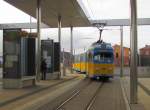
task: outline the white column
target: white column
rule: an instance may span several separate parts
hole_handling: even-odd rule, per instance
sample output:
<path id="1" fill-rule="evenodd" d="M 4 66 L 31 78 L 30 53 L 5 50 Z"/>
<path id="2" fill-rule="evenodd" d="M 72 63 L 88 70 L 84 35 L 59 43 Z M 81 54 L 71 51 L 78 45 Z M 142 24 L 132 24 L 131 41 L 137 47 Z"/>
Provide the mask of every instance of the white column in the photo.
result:
<path id="1" fill-rule="evenodd" d="M 73 26 L 71 26 L 70 29 L 71 33 L 69 34 L 71 34 L 70 41 L 70 65 L 71 63 L 70 68 L 72 74 L 73 72 L 72 68 L 73 60 Z"/>
<path id="2" fill-rule="evenodd" d="M 59 80 L 61 77 L 61 16 L 59 14 L 58 19 L 58 41 L 60 44 L 60 49 L 59 53 L 60 55 L 59 59 L 60 63 L 59 67 L 60 69 L 58 77 Z"/>
<path id="3" fill-rule="evenodd" d="M 131 41 L 130 43 L 131 47 L 131 56 L 130 71 L 130 103 L 132 104 L 136 104 L 137 102 L 137 7 L 136 0 L 130 0 L 131 10 L 131 39 L 130 37 Z"/>
<path id="4" fill-rule="evenodd" d="M 32 16 L 30 16 L 30 25 L 32 24 Z M 30 34 L 32 31 L 31 25 L 30 28 Z"/>
<path id="5" fill-rule="evenodd" d="M 63 63 L 62 61 L 63 67 L 63 76 L 67 75 L 66 74 L 65 71 L 66 73 L 65 68 L 66 70 L 65 63 L 65 59 L 64 48 L 63 49 Z"/>
<path id="6" fill-rule="evenodd" d="M 121 55 L 120 53 L 121 57 L 120 70 L 120 77 L 123 77 L 123 73 L 124 59 L 124 53 L 123 40 L 123 26 L 120 26 L 120 36 L 121 48 L 121 52 L 120 50 Z"/>
<path id="7" fill-rule="evenodd" d="M 37 56 L 36 61 L 37 59 L 36 73 L 36 78 L 39 82 L 40 78 L 40 72 L 41 58 L 41 39 L 40 41 L 41 33 L 41 0 L 37 0 L 36 17 L 37 15 L 37 35 L 38 41 L 37 52 Z"/>

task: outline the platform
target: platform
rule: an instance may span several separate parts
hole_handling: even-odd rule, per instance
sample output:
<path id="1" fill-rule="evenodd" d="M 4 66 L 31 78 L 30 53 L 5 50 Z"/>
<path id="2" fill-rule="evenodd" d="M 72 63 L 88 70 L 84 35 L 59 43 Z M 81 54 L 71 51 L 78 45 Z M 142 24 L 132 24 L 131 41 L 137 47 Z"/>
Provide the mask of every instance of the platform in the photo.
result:
<path id="1" fill-rule="evenodd" d="M 3 97 L 0 97 L 3 102 L 1 102 L 1 110 L 6 110 L 10 109 L 15 110 L 57 110 L 57 107 L 63 103 L 71 97 L 73 96 L 77 91 L 78 95 L 74 97 L 61 108 L 65 108 L 65 110 L 83 110 L 89 106 L 92 101 L 93 103 L 90 109 L 99 110 L 99 108 L 102 108 L 102 110 L 127 110 L 122 91 L 119 79 L 118 77 L 114 79 L 104 83 L 100 81 L 92 81 L 89 79 L 83 79 L 85 78 L 81 76 L 83 75 L 79 75 L 79 77 L 75 79 L 71 80 L 66 83 L 66 81 L 63 85 L 62 81 L 55 80 L 51 81 L 40 81 L 40 82 L 36 88 L 30 88 L 14 90 L 1 90 L 0 96 L 1 94 L 2 96 L 3 93 Z M 53 86 L 50 90 L 50 88 L 44 91 L 36 93 L 38 92 L 35 91 L 39 91 L 42 89 L 49 87 L 49 86 Z M 75 77 L 76 76 L 67 76 L 65 80 Z M 91 100 L 93 100 L 96 95 L 96 98 L 94 102 Z M 16 98 L 15 97 L 17 96 L 20 95 L 20 97 Z M 60 86 L 55 84 L 60 83 Z M 14 99 L 10 99 L 10 97 L 12 98 Z"/>
<path id="2" fill-rule="evenodd" d="M 85 76 L 80 74 L 66 74 L 68 75 L 64 77 L 60 80 L 49 80 L 37 82 L 37 86 L 33 87 L 29 87 L 20 89 L 3 89 L 0 81 L 0 110 L 7 110 L 11 108 L 14 108 L 11 110 L 51 110 L 55 109 L 53 107 L 58 105 L 60 104 L 73 93 L 79 89 L 83 89 L 81 93 L 79 93 L 79 97 L 75 97 L 75 99 L 71 100 L 67 105 L 63 106 L 68 110 L 70 109 L 70 107 L 78 105 L 78 108 L 82 109 L 86 104 L 87 107 L 88 103 L 88 102 L 92 98 L 96 91 L 91 91 L 98 87 L 98 85 L 102 83 L 100 82 L 94 81 L 90 82 L 90 83 L 85 80 L 84 81 Z M 111 108 L 113 110 L 149 110 L 150 108 L 150 104 L 149 99 L 150 101 L 150 96 L 140 85 L 140 84 L 150 91 L 150 85 L 149 87 L 150 79 L 150 78 L 139 78 L 139 84 L 138 93 L 139 99 L 138 104 L 133 105 L 129 104 L 129 95 L 130 97 L 129 90 L 129 77 L 125 77 L 121 79 L 117 76 L 115 76 L 113 80 L 111 80 L 108 82 L 104 83 L 104 86 L 102 86 L 93 105 L 92 104 L 92 109 L 98 110 L 98 108 L 103 108 L 103 110 L 110 110 L 107 108 Z M 87 85 L 82 85 L 87 82 Z M 87 103 L 80 103 L 82 102 L 87 102 Z M 109 104 L 111 106 L 105 106 Z M 89 92 L 86 91 L 87 88 Z"/>
<path id="3" fill-rule="evenodd" d="M 77 76 L 66 76 L 64 77 L 60 80 L 41 80 L 40 82 L 36 82 L 36 86 L 32 87 L 29 87 L 17 89 L 3 89 L 2 84 L 2 82 L 0 82 L 0 107 L 8 104 L 19 99 L 21 99 L 36 93 L 51 87 L 58 84 L 62 83 L 66 81 L 68 81 L 76 77 Z"/>
<path id="4" fill-rule="evenodd" d="M 134 109 L 132 110 L 150 110 L 150 84 L 149 86 L 150 82 L 150 78 L 138 78 L 138 104 L 136 105 L 132 105 L 130 106 Z M 126 77 L 122 78 L 122 84 L 124 88 L 125 93 L 127 97 L 128 101 L 130 101 L 130 84 L 129 77 Z"/>

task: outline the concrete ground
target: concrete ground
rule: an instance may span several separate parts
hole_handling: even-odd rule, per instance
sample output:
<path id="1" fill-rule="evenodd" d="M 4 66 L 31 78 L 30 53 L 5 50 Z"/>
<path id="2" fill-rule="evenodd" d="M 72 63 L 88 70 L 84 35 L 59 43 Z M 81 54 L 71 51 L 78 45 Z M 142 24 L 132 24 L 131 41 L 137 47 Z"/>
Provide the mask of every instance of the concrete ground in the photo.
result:
<path id="1" fill-rule="evenodd" d="M 35 110 L 41 106 L 45 104 L 46 104 L 47 101 L 49 101 L 53 100 L 61 95 L 65 92 L 67 91 L 72 87 L 74 86 L 79 82 L 75 81 L 74 82 L 70 83 L 72 82 L 63 83 L 52 88 L 46 89 L 48 90 L 42 91 L 40 92 L 24 98 L 17 101 L 13 102 L 6 106 L 1 107 L 1 110 Z"/>
<path id="2" fill-rule="evenodd" d="M 138 67 L 138 77 L 142 77 L 140 78 L 145 77 L 143 78 L 148 77 L 150 78 L 150 67 Z M 123 72 L 123 76 L 130 76 L 130 68 L 128 67 L 124 67 Z M 120 67 L 115 67 L 115 69 L 114 73 L 116 76 L 120 76 Z"/>
<path id="3" fill-rule="evenodd" d="M 56 110 L 66 99 L 70 98 L 70 96 L 74 95 L 74 93 L 78 92 L 78 94 L 74 97 L 61 108 L 57 109 L 60 110 L 64 110 L 62 109 L 69 110 L 84 110 L 89 106 L 92 101 L 94 96 L 96 96 L 96 98 L 93 102 L 91 107 L 90 110 L 127 110 L 123 95 L 119 78 L 114 78 L 113 80 L 102 82 L 104 81 L 98 81 L 87 79 L 82 75 L 79 75 L 79 76 L 63 83 L 59 83 L 58 85 L 53 86 L 51 85 L 57 84 L 55 83 L 61 82 L 56 80 L 50 81 L 42 81 L 39 83 L 40 87 L 43 86 L 48 87 L 46 86 L 52 86 L 46 89 L 39 92 L 35 92 L 34 94 L 28 96 L 28 95 L 19 99 L 5 103 L 5 104 L 1 102 L 0 109 L 1 110 Z M 37 88 L 25 88 L 27 89 L 9 90 L 1 90 L 0 93 L 0 99 L 1 101 L 5 101 L 9 100 L 6 98 L 10 97 L 25 93 L 35 89 Z M 68 79 L 72 77 L 73 78 L 71 74 Z"/>
<path id="4" fill-rule="evenodd" d="M 85 109 L 91 100 L 92 96 L 95 94 L 94 90 L 96 90 L 98 86 L 101 82 L 93 82 L 93 84 L 87 83 L 89 82 L 84 80 L 84 75 L 72 74 L 66 74 L 68 75 L 61 80 L 53 80 L 41 81 L 37 83 L 37 86 L 20 89 L 2 89 L 1 81 L 0 84 L 0 110 L 54 110 L 64 101 L 68 98 L 76 91 L 81 89 L 82 92 L 79 96 L 72 100 L 61 109 L 58 110 L 61 110 L 65 108 L 65 110 L 76 110 L 76 106 L 79 110 Z M 90 110 L 99 110 L 100 108 L 103 110 L 150 110 L 150 78 L 139 78 L 138 97 L 138 104 L 133 105 L 129 105 L 130 99 L 130 93 L 129 95 L 130 90 L 130 86 L 129 77 L 125 77 L 120 80 L 118 76 L 119 74 L 119 69 L 118 67 L 115 71 L 115 78 L 109 82 L 105 83 L 97 94 L 97 97 L 91 107 Z M 128 74 L 129 70 L 130 69 L 126 69 L 123 73 Z M 85 83 L 87 84 L 89 85 L 85 85 Z M 71 79 L 74 78 L 76 79 Z M 121 80 L 121 85 L 120 83 Z"/>
<path id="5" fill-rule="evenodd" d="M 82 88 L 77 95 L 72 98 L 67 98 L 66 100 L 59 104 L 55 104 L 56 107 L 52 107 L 54 102 L 50 102 L 44 105 L 38 109 L 36 110 L 128 110 L 126 109 L 126 105 L 124 99 L 124 98 L 121 87 L 120 80 L 117 78 L 114 79 L 110 81 L 107 81 L 103 83 L 104 82 L 96 81 L 92 80 L 88 85 L 82 87 Z M 80 82 L 78 85 L 78 87 L 82 85 L 81 84 L 85 83 L 85 80 L 84 82 Z M 57 99 L 57 101 L 55 103 L 60 100 L 63 99 L 60 97 L 61 99 Z M 90 108 L 89 107 L 88 109 L 89 105 L 91 105 Z M 96 98 L 93 97 L 97 96 L 96 97 Z M 67 92 L 66 94 L 68 94 Z M 94 98 L 94 102 L 93 100 Z"/>
<path id="6" fill-rule="evenodd" d="M 150 110 L 150 78 L 140 78 L 138 79 L 139 85 L 138 93 L 139 97 L 139 102 L 140 100 L 141 104 L 142 102 L 146 110 Z"/>
<path id="7" fill-rule="evenodd" d="M 133 110 L 136 110 L 135 108 L 139 108 L 137 110 L 150 110 L 150 78 L 138 78 L 138 104 L 132 105 L 131 104 L 131 108 L 133 108 Z M 129 77 L 124 77 L 122 80 L 122 85 L 124 86 L 124 90 L 128 99 L 129 103 L 130 101 L 130 82 Z"/>
<path id="8" fill-rule="evenodd" d="M 138 109 L 143 110 L 143 109 L 147 110 L 150 110 L 150 69 L 147 67 L 138 67 L 138 86 L 139 84 L 138 89 L 138 104 L 132 105 L 131 106 L 132 109 L 135 110 L 140 110 Z M 125 93 L 127 97 L 128 102 L 130 102 L 130 77 L 129 79 L 130 73 L 130 69 L 129 67 L 125 67 L 124 70 L 124 77 L 122 81 Z M 116 68 L 115 72 L 117 76 L 118 75 L 120 74 L 120 68 Z"/>
<path id="9" fill-rule="evenodd" d="M 116 78 L 116 79 L 107 82 L 107 81 L 103 83 L 103 82 L 94 81 L 88 86 L 82 90 L 80 94 L 74 98 L 60 109 L 63 110 L 101 110 L 127 110 L 126 107 L 126 105 L 123 96 L 121 88 L 119 79 Z M 103 84 L 97 93 L 97 90 L 102 82 Z M 92 99 L 95 94 L 96 92 L 96 99 L 95 97 L 94 101 Z M 91 102 L 93 101 L 93 103 Z"/>
<path id="10" fill-rule="evenodd" d="M 99 109 L 104 110 L 128 110 L 127 106 L 126 105 L 125 98 L 124 100 L 125 96 L 124 98 L 121 87 L 120 80 L 121 79 L 117 78 L 115 79 L 110 82 L 108 82 L 104 83 L 104 85 L 98 95 L 95 101 L 95 102 L 92 107 L 91 110 L 101 110 Z"/>
<path id="11" fill-rule="evenodd" d="M 74 79 L 75 78 L 77 77 L 74 75 L 69 75 L 64 77 L 60 80 L 51 80 L 41 81 L 36 83 L 36 86 L 32 87 L 30 87 L 19 89 L 3 89 L 1 84 L 0 87 L 1 85 L 0 90 L 0 108 L 8 105 L 11 104 L 11 103 L 24 98 L 29 96 L 33 96 L 32 95 L 48 89 L 56 85 L 62 84 L 69 81 Z"/>
<path id="12" fill-rule="evenodd" d="M 64 106 L 59 109 L 62 110 L 60 109 L 69 110 L 86 110 L 86 108 L 88 105 L 88 104 L 92 98 L 92 97 L 96 92 L 96 91 L 99 87 L 101 83 L 102 82 L 92 81 L 90 84 L 83 88 L 79 94 L 70 101 L 64 105 Z"/>
<path id="13" fill-rule="evenodd" d="M 138 80 L 139 84 L 145 87 L 146 90 L 147 88 L 147 92 L 150 91 L 150 78 L 138 78 Z M 150 93 L 150 92 L 148 93 L 149 95 Z"/>

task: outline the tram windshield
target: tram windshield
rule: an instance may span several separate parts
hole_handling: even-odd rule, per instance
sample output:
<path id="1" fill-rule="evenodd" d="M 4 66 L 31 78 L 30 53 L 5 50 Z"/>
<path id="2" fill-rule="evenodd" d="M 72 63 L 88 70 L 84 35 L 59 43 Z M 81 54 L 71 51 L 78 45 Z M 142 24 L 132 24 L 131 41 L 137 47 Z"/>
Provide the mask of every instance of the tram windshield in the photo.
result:
<path id="1" fill-rule="evenodd" d="M 96 53 L 94 56 L 94 61 L 99 62 L 112 62 L 113 58 L 113 53 L 107 52 L 98 52 L 100 53 Z"/>

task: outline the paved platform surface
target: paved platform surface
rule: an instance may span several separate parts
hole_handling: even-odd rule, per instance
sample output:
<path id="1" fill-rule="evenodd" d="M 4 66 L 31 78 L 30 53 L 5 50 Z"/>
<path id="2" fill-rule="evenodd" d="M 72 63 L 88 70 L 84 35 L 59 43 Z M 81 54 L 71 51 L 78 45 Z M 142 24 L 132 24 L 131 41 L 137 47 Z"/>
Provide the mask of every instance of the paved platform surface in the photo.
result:
<path id="1" fill-rule="evenodd" d="M 138 78 L 138 104 L 132 105 L 130 106 L 134 109 L 132 110 L 150 110 L 150 78 Z M 125 92 L 129 102 L 130 102 L 130 81 L 129 77 L 124 77 L 122 80 L 122 81 L 124 88 Z"/>
<path id="2" fill-rule="evenodd" d="M 65 110 L 88 110 L 85 108 L 89 106 L 92 101 L 94 96 L 96 95 L 96 98 L 92 104 L 92 105 L 89 110 L 127 110 L 122 91 L 120 81 L 118 77 L 104 83 L 103 83 L 99 81 L 94 81 L 89 79 L 85 79 L 82 74 L 78 76 L 78 77 L 60 84 L 52 87 L 45 90 L 20 99 L 7 104 L 2 106 L 0 106 L 0 110 L 56 110 L 57 107 L 63 102 L 71 96 L 76 91 L 80 90 L 79 94 L 75 97 L 68 103 L 64 106 Z M 46 87 L 54 84 L 59 82 L 61 81 L 54 80 L 50 81 L 42 81 L 37 84 L 40 86 L 33 88 L 28 88 L 13 90 L 0 90 L 0 95 L 1 100 L 6 99 L 4 100 L 9 99 L 9 97 L 21 95 L 33 90 L 33 91 L 37 88 Z M 66 77 L 66 80 L 71 78 L 76 77 L 76 75 Z M 55 109 L 51 109 L 53 105 Z M 1 97 L 3 94 L 5 96 Z M 62 110 L 64 109 L 60 109 L 58 110 Z"/>
<path id="3" fill-rule="evenodd" d="M 20 99 L 12 102 L 6 105 L 0 107 L 0 110 L 38 110 L 36 109 L 43 105 L 50 101 L 50 102 L 58 97 L 59 98 L 60 96 L 71 88 L 75 86 L 76 84 L 77 86 L 79 81 L 80 83 L 80 79 L 78 78 L 76 78 L 68 81 L 63 82 L 65 83 L 61 83 L 57 85 L 56 85 L 45 90 L 43 90 L 39 92 L 35 93 L 31 95 Z"/>
<path id="4" fill-rule="evenodd" d="M 139 100 L 142 104 L 143 102 L 143 106 L 144 105 L 146 110 L 150 110 L 150 78 L 140 78 L 138 79 L 139 85 L 139 90 L 138 88 L 139 92 L 138 96 L 139 94 Z"/>
<path id="5" fill-rule="evenodd" d="M 149 77 L 150 79 L 150 67 L 138 67 L 138 77 L 145 78 Z M 130 76 L 130 68 L 128 67 L 124 67 L 123 70 L 123 75 L 126 76 Z M 115 67 L 115 69 L 114 74 L 118 76 L 120 76 L 120 67 Z"/>
<path id="6" fill-rule="evenodd" d="M 0 106 L 2 106 L 8 104 L 9 104 L 9 103 L 14 101 L 25 97 L 29 95 L 31 95 L 37 92 L 41 91 L 57 84 L 62 83 L 71 79 L 75 78 L 77 76 L 73 75 L 68 75 L 64 77 L 60 80 L 41 80 L 40 82 L 36 82 L 36 86 L 32 87 L 28 87 L 20 89 L 4 89 L 3 90 L 2 85 L 0 81 Z"/>
<path id="7" fill-rule="evenodd" d="M 64 84 L 61 82 L 74 78 L 78 76 L 77 80 L 78 79 L 83 79 L 83 75 L 79 75 L 69 74 L 61 80 L 53 80 L 41 81 L 37 83 L 37 86 L 20 89 L 2 89 L 1 84 L 0 82 L 0 110 L 48 110 L 52 110 L 48 108 L 51 107 L 52 103 L 57 102 L 61 102 L 60 99 L 63 96 L 71 94 L 72 93 L 66 92 L 71 90 L 69 89 L 75 87 L 75 85 L 79 86 L 80 85 L 79 80 L 77 81 L 67 82 L 69 83 Z M 116 78 L 109 83 L 104 84 L 104 85 L 101 89 L 98 95 L 98 97 L 92 106 L 90 110 L 99 110 L 100 107 L 103 110 L 110 110 L 108 109 L 115 110 L 129 110 L 125 104 L 124 98 L 121 89 L 120 80 L 119 82 L 118 76 L 116 80 Z M 135 105 L 131 105 L 130 104 L 131 110 L 150 110 L 150 94 L 146 91 L 150 91 L 150 78 L 139 78 L 139 84 L 143 85 L 146 89 L 146 90 L 139 86 L 138 90 L 139 104 Z M 129 101 L 130 97 L 129 99 L 130 93 L 129 95 L 130 88 L 129 90 L 130 86 L 129 77 L 125 77 L 121 79 L 121 81 L 125 92 L 125 96 L 127 96 L 127 101 Z M 54 85 L 58 83 L 62 85 L 52 89 L 49 88 L 48 91 L 44 91 L 40 93 L 36 94 L 37 92 Z M 82 101 L 77 101 L 76 103 L 79 104 L 86 101 L 82 98 Z M 72 110 L 70 105 L 69 105 L 64 109 L 68 110 Z M 45 108 L 38 109 L 41 105 L 45 105 L 43 104 L 48 105 L 44 107 Z M 83 91 L 83 95 L 88 95 L 88 91 Z M 94 89 L 92 88 L 95 86 L 91 86 L 91 89 L 88 89 L 89 91 Z M 81 97 L 78 97 L 78 100 L 80 100 Z M 18 102 L 17 101 L 18 99 L 22 101 Z M 8 105 L 7 108 L 3 106 Z M 29 95 L 31 96 L 27 98 L 28 94 Z M 58 99 L 54 101 L 53 102 L 54 99 Z M 74 104 L 74 102 L 71 103 Z M 108 105 L 110 106 L 105 106 Z"/>
<path id="8" fill-rule="evenodd" d="M 119 78 L 117 78 L 109 82 L 105 83 L 104 84 L 104 85 L 98 95 L 95 101 L 95 102 L 92 107 L 91 110 L 101 110 L 99 109 L 104 110 L 128 110 L 122 91 L 120 82 Z"/>
<path id="9" fill-rule="evenodd" d="M 148 95 L 149 93 L 150 95 L 150 78 L 138 78 L 138 80 L 139 84 L 143 86 L 143 88 L 144 86 L 146 90 L 147 88 L 147 93 L 149 91 Z"/>

